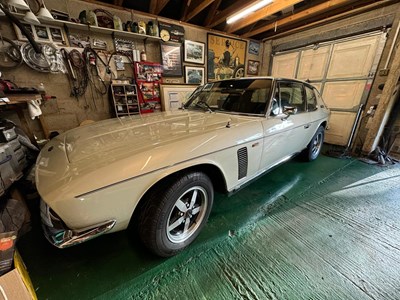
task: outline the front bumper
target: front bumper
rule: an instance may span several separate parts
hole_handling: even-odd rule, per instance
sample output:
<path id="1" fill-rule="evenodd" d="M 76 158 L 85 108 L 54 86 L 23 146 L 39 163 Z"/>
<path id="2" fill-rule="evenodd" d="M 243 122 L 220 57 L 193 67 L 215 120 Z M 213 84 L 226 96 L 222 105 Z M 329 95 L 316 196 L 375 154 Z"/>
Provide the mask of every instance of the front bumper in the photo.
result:
<path id="1" fill-rule="evenodd" d="M 64 248 L 79 244 L 99 236 L 107 232 L 113 228 L 117 220 L 108 220 L 104 222 L 78 230 L 72 230 L 67 227 L 64 223 L 50 208 L 43 200 L 41 200 L 40 209 L 41 213 L 42 225 L 44 232 L 45 236 L 50 243 L 55 246 L 59 248 Z"/>

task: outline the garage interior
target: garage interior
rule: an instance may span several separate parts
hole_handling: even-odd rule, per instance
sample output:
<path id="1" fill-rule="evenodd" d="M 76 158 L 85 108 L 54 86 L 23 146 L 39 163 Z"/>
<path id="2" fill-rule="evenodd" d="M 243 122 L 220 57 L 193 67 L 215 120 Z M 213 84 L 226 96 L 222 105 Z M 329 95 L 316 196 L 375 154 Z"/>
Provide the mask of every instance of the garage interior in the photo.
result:
<path id="1" fill-rule="evenodd" d="M 2 167 L 2 237 L 0 245 L 13 240 L 12 255 L 18 253 L 20 258 L 1 257 L 1 264 L 9 264 L 9 272 L 19 260 L 24 262 L 23 293 L 17 294 L 16 282 L 0 281 L 1 288 L 11 287 L 15 293 L 7 299 L 36 298 L 40 299 L 91 298 L 120 299 L 232 299 L 398 299 L 400 292 L 399 228 L 400 170 L 398 163 L 400 156 L 400 50 L 399 46 L 400 2 L 393 0 L 276 0 L 230 25 L 226 19 L 260 0 L 160 0 L 140 1 L 114 0 L 94 1 L 62 0 L 44 1 L 28 0 L 29 8 L 35 15 L 45 6 L 56 19 L 41 19 L 33 26 L 25 20 L 27 10 L 15 8 L 22 4 L 15 0 L 1 0 L 0 7 L 8 16 L 0 15 L 2 88 L 5 100 L 0 101 L 1 118 L 24 132 L 26 147 L 41 148 L 56 135 L 87 124 L 113 118 L 177 109 L 186 99 L 167 98 L 168 89 L 188 88 L 191 93 L 197 86 L 188 74 L 190 68 L 201 71 L 204 82 L 236 76 L 218 70 L 209 57 L 227 38 L 234 42 L 246 42 L 241 59 L 243 76 L 270 76 L 303 80 L 315 86 L 332 112 L 322 154 L 316 161 L 306 164 L 297 158 L 279 166 L 232 195 L 216 193 L 209 220 L 197 239 L 184 251 L 171 258 L 159 258 L 150 253 L 130 230 L 103 236 L 70 248 L 58 249 L 49 244 L 43 235 L 40 219 L 39 198 L 31 181 L 35 158 L 29 150 L 24 154 L 22 174 L 5 185 L 6 168 Z M 177 46 L 183 57 L 185 40 L 204 45 L 204 61 L 199 64 L 186 57 L 180 58 L 180 71 L 162 77 L 160 84 L 161 99 L 131 111 L 121 110 L 115 102 L 121 84 L 141 86 L 138 75 L 141 63 L 165 68 L 164 46 Z M 71 76 L 72 67 L 56 65 L 43 66 L 40 59 L 25 60 L 29 53 L 22 54 L 20 62 L 8 61 L 9 49 L 4 46 L 9 40 L 23 50 L 30 41 L 12 21 L 14 17 L 27 25 L 37 43 L 45 44 L 51 42 L 63 60 L 63 53 L 92 53 L 97 61 L 96 70 L 85 78 Z M 11 236 L 4 223 L 10 214 L 22 215 L 23 223 Z M 83 24 L 96 9 L 98 20 L 107 24 Z M 114 52 L 118 45 L 127 48 L 132 58 Z M 141 24 L 147 25 L 147 34 L 136 33 Z M 160 31 L 167 28 L 170 36 L 165 41 Z M 110 15 L 119 17 L 108 29 Z M 6 137 L 1 145 L 9 143 Z"/>

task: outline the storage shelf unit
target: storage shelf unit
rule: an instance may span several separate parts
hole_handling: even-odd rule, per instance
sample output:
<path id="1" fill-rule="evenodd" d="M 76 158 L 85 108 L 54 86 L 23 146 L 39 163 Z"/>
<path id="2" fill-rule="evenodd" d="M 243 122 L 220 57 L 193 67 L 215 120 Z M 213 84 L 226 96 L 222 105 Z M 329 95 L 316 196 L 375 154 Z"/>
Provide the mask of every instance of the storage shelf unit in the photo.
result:
<path id="1" fill-rule="evenodd" d="M 93 32 L 97 33 L 108 34 L 118 37 L 146 40 L 161 40 L 160 37 L 141 34 L 130 32 L 113 29 L 102 27 L 92 26 L 85 24 L 76 23 L 68 21 L 54 20 L 41 20 L 40 22 L 44 25 L 51 25 L 61 27 L 66 27 L 69 29 L 75 29 L 85 31 Z M 13 13 L 14 16 L 22 20 L 24 16 L 24 14 L 17 13 Z"/>
<path id="2" fill-rule="evenodd" d="M 137 88 L 135 84 L 123 83 L 111 83 L 111 93 L 114 107 L 116 116 L 119 117 L 140 114 L 140 108 L 138 99 Z"/>

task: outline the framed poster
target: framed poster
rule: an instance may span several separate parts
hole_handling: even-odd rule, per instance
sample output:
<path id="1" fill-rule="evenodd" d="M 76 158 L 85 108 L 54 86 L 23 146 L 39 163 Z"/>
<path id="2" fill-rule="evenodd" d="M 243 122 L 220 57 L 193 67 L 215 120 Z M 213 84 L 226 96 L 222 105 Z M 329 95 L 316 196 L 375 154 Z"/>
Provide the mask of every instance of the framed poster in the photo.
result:
<path id="1" fill-rule="evenodd" d="M 250 60 L 248 61 L 247 70 L 247 74 L 250 75 L 258 75 L 259 73 L 260 61 Z"/>
<path id="2" fill-rule="evenodd" d="M 205 62 L 205 45 L 204 43 L 185 40 L 184 45 L 184 61 L 187 62 L 199 64 L 204 64 Z"/>
<path id="3" fill-rule="evenodd" d="M 249 49 L 248 51 L 250 54 L 259 55 L 260 45 L 260 43 L 255 41 L 250 41 L 249 44 Z"/>
<path id="4" fill-rule="evenodd" d="M 208 50 L 207 69 L 207 77 L 208 81 L 218 80 L 237 77 L 243 77 L 245 74 L 245 66 L 247 46 L 247 42 L 242 40 L 229 37 L 212 34 L 209 33 L 207 37 L 208 42 L 207 44 Z"/>
<path id="5" fill-rule="evenodd" d="M 163 77 L 181 77 L 183 72 L 182 71 L 182 55 L 181 57 L 182 49 L 182 44 L 172 43 L 161 43 L 161 53 L 163 69 Z"/>
<path id="6" fill-rule="evenodd" d="M 185 83 L 190 84 L 198 84 L 203 85 L 205 82 L 205 68 L 203 67 L 185 66 Z"/>
<path id="7" fill-rule="evenodd" d="M 187 84 L 170 84 L 162 83 L 160 86 L 161 97 L 162 111 L 172 111 L 177 110 L 182 107 L 183 104 L 187 101 L 189 97 L 196 89 L 199 85 Z"/>

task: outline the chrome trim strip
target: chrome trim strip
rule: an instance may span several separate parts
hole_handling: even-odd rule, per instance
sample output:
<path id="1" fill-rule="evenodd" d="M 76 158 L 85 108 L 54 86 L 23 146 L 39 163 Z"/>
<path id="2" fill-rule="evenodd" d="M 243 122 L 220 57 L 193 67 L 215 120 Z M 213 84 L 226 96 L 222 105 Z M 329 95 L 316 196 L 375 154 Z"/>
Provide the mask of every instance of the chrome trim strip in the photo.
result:
<path id="1" fill-rule="evenodd" d="M 109 220 L 104 222 L 78 231 L 67 229 L 59 229 L 49 227 L 42 223 L 43 228 L 45 236 L 50 243 L 55 246 L 62 249 L 68 247 L 79 244 L 99 236 L 107 232 L 113 228 L 116 223 L 116 220 Z"/>
<path id="2" fill-rule="evenodd" d="M 254 175 L 228 191 L 230 194 L 244 187 L 249 184 L 254 180 L 259 177 L 263 175 L 272 169 L 288 161 L 292 158 L 298 154 L 299 153 L 295 153 L 285 157 L 279 161 L 272 165 L 258 172 Z"/>

